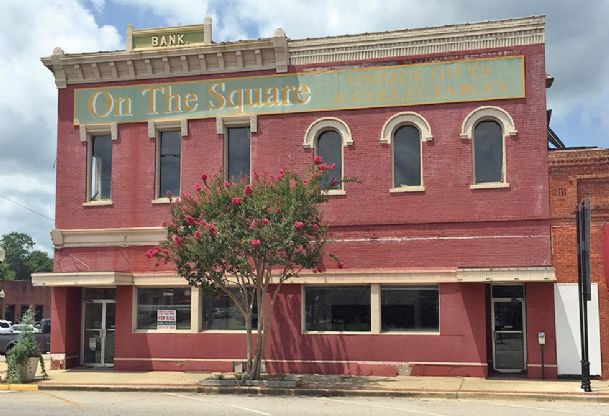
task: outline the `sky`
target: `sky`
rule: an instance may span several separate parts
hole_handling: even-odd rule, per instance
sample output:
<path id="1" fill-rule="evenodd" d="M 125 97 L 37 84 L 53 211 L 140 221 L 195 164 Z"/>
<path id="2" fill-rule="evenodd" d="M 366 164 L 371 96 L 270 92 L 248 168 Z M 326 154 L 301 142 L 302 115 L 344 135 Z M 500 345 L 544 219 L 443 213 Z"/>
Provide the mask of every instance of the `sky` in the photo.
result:
<path id="1" fill-rule="evenodd" d="M 40 63 L 40 57 L 51 55 L 53 48 L 59 46 L 67 53 L 124 49 L 126 28 L 129 23 L 141 28 L 203 23 L 205 16 L 213 17 L 213 41 L 226 41 L 272 36 L 273 30 L 281 26 L 292 39 L 423 27 L 538 15 L 546 15 L 546 70 L 556 79 L 548 94 L 548 107 L 553 110 L 551 126 L 567 146 L 609 146 L 609 54 L 606 49 L 609 38 L 609 0 L 593 0 L 577 3 L 571 0 L 301 0 L 16 0 L 0 0 L 0 235 L 15 231 L 31 234 L 38 248 L 53 253 L 49 233 L 54 226 L 57 92 L 52 74 Z"/>

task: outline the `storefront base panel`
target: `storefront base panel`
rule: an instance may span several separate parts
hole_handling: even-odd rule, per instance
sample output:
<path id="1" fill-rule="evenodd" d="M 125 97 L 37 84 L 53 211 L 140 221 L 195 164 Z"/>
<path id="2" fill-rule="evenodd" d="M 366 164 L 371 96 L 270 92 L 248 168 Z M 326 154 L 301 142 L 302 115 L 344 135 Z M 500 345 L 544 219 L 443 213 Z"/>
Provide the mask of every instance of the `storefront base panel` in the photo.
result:
<path id="1" fill-rule="evenodd" d="M 527 372 L 528 378 L 535 379 L 558 379 L 557 370 L 557 366 L 554 364 L 549 366 L 545 366 L 543 370 L 543 378 L 542 375 L 542 370 L 541 366 L 529 366 Z"/>

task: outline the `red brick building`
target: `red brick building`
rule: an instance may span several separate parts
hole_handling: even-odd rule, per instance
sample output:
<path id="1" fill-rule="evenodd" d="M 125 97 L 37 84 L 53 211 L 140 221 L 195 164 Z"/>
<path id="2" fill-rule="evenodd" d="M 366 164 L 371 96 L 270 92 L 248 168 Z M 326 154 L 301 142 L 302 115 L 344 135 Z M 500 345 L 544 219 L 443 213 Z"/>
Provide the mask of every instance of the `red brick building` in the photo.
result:
<path id="1" fill-rule="evenodd" d="M 578 273 L 577 266 L 577 245 L 575 215 L 575 206 L 585 198 L 589 198 L 592 210 L 591 221 L 591 277 L 593 284 L 593 302 L 589 305 L 590 320 L 590 356 L 592 375 L 600 375 L 606 378 L 609 373 L 609 298 L 608 294 L 609 266 L 609 150 L 597 148 L 554 150 L 550 152 L 549 163 L 550 185 L 550 204 L 552 223 L 552 254 L 558 285 L 572 292 L 567 294 L 567 299 L 573 307 L 570 314 L 577 319 L 578 313 L 576 299 Z M 579 324 L 571 325 L 565 320 L 561 320 L 557 312 L 556 330 L 565 332 L 565 342 L 558 344 L 559 360 L 559 369 L 562 373 L 563 361 L 566 373 L 579 372 Z"/>
<path id="2" fill-rule="evenodd" d="M 542 374 L 537 332 L 545 332 L 545 376 L 556 377 L 554 318 L 547 165 L 546 84 L 543 17 L 292 41 L 279 28 L 272 38 L 213 43 L 209 19 L 201 26 L 127 31 L 127 51 L 67 54 L 58 48 L 42 62 L 53 72 L 58 89 L 58 157 L 54 273 L 35 275 L 35 284 L 52 286 L 53 358 L 55 366 L 98 365 L 124 370 L 230 370 L 246 356 L 243 324 L 227 300 L 187 286 L 169 266 L 156 268 L 143 254 L 165 236 L 162 224 L 168 217 L 167 189 L 175 195 L 192 193 L 202 172 L 212 175 L 224 171 L 227 176 L 277 172 L 285 166 L 303 173 L 317 153 L 337 165 L 336 176 L 357 177 L 361 182 L 327 187 L 331 199 L 324 208 L 324 218 L 334 232 L 333 250 L 347 266 L 341 270 L 329 268 L 325 274 L 304 273 L 282 288 L 265 356 L 266 369 L 273 372 L 300 372 L 485 376 L 493 371 L 519 372 L 535 378 Z M 159 311 L 176 319 L 172 325 L 161 324 Z"/>
<path id="3" fill-rule="evenodd" d="M 4 298 L 0 298 L 0 319 L 7 320 L 15 323 L 19 322 L 24 312 L 31 307 L 35 313 L 35 317 L 38 322 L 41 319 L 49 319 L 51 312 L 51 290 L 48 288 L 32 286 L 32 282 L 28 280 L 17 280 L 13 281 L 5 280 L 0 280 L 0 291 L 4 291 Z"/>

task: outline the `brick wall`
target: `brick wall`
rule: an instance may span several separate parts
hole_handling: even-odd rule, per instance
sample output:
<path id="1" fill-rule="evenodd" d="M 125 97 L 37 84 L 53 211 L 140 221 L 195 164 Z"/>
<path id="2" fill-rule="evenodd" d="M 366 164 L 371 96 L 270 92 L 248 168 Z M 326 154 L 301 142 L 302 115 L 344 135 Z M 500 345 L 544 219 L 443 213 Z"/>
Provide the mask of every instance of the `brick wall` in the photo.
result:
<path id="1" fill-rule="evenodd" d="M 577 264 L 575 210 L 576 204 L 583 198 L 590 198 L 592 211 L 591 222 L 591 279 L 599 285 L 599 301 L 602 371 L 604 378 L 609 377 L 609 297 L 607 281 L 608 266 L 605 259 L 609 258 L 607 251 L 609 247 L 603 245 L 607 238 L 609 217 L 609 149 L 581 149 L 579 150 L 563 150 L 550 152 L 549 161 L 550 185 L 550 208 L 552 220 L 552 260 L 556 270 L 557 281 L 563 283 L 576 283 L 578 278 Z"/>
<path id="2" fill-rule="evenodd" d="M 341 118 L 352 130 L 354 144 L 344 149 L 344 176 L 356 177 L 362 182 L 346 184 L 346 196 L 333 197 L 324 208 L 324 219 L 335 228 L 337 237 L 352 232 L 374 237 L 423 235 L 428 236 L 477 237 L 470 240 L 407 242 L 392 245 L 370 240 L 356 244 L 339 243 L 338 251 L 342 251 L 354 267 L 382 266 L 423 267 L 434 265 L 463 266 L 533 266 L 550 264 L 548 185 L 545 169 L 547 157 L 546 134 L 544 45 L 540 44 L 471 54 L 456 53 L 450 55 L 412 58 L 407 62 L 416 62 L 511 55 L 525 55 L 526 98 L 480 102 L 258 116 L 258 133 L 252 134 L 252 171 L 275 173 L 285 166 L 302 173 L 312 161 L 312 151 L 302 146 L 305 130 L 316 118 L 328 116 Z M 56 224 L 59 229 L 159 226 L 168 218 L 168 206 L 151 204 L 154 194 L 155 141 L 147 138 L 147 123 L 128 123 L 119 125 L 119 139 L 113 143 L 112 206 L 84 207 L 86 183 L 86 144 L 80 141 L 77 127 L 73 126 L 73 85 L 59 91 L 59 103 Z M 518 131 L 517 136 L 506 138 L 507 180 L 511 186 L 507 189 L 469 189 L 472 179 L 472 141 L 460 139 L 461 124 L 471 111 L 481 105 L 499 105 L 513 117 Z M 382 125 L 393 115 L 405 110 L 418 112 L 429 121 L 434 139 L 423 144 L 423 176 L 426 192 L 391 194 L 391 148 L 379 141 Z M 182 141 L 182 193 L 191 193 L 201 172 L 214 175 L 222 168 L 223 137 L 216 133 L 215 119 L 189 120 L 189 136 Z M 113 265 L 120 270 L 138 270 L 150 268 L 139 259 L 124 260 L 126 256 L 137 253 L 137 248 L 105 250 L 63 250 L 55 255 L 55 272 L 69 271 L 79 268 L 69 257 L 70 253 L 82 255 L 88 265 L 98 264 L 90 270 L 106 270 Z M 104 259 L 94 259 L 96 254 L 107 253 Z M 398 64 L 406 61 L 395 60 L 387 63 Z M 290 71 L 308 69 L 301 67 Z"/>
<path id="3" fill-rule="evenodd" d="M 14 323 L 18 322 L 21 318 L 21 311 L 31 306 L 33 308 L 42 306 L 42 318 L 49 319 L 51 314 L 51 292 L 49 288 L 45 287 L 33 287 L 30 281 L 12 281 L 0 280 L 0 290 L 4 290 L 5 294 L 4 300 L 0 302 L 0 319 L 6 319 L 10 320 Z M 10 312 L 7 311 L 12 304 L 14 307 L 14 316 L 9 316 Z"/>

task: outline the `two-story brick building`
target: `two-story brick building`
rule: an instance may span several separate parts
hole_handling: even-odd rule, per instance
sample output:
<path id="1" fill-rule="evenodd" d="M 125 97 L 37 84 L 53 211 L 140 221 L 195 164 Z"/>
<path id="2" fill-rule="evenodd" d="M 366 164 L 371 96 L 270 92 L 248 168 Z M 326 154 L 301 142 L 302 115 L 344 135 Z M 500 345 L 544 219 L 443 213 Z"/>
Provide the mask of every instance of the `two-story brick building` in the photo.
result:
<path id="1" fill-rule="evenodd" d="M 538 332 L 545 332 L 545 376 L 556 376 L 553 294 L 548 193 L 546 123 L 546 82 L 543 16 L 469 24 L 311 39 L 288 39 L 280 28 L 271 38 L 213 43 L 210 19 L 203 25 L 128 31 L 126 51 L 67 54 L 58 48 L 42 62 L 53 72 L 58 90 L 57 196 L 54 273 L 35 275 L 35 284 L 53 287 L 52 306 L 53 332 L 52 347 L 54 366 L 113 366 L 117 369 L 230 370 L 246 356 L 243 323 L 228 300 L 187 286 L 170 265 L 155 267 L 144 253 L 163 238 L 170 203 L 165 191 L 176 195 L 192 193 L 202 173 L 232 176 L 278 172 L 283 166 L 303 173 L 317 154 L 337 164 L 336 175 L 359 178 L 359 183 L 328 185 L 329 200 L 323 214 L 335 237 L 331 248 L 347 266 L 318 274 L 306 271 L 285 285 L 278 299 L 265 357 L 266 369 L 273 372 L 312 372 L 357 374 L 486 375 L 493 371 L 518 372 L 539 378 L 541 366 Z"/>

